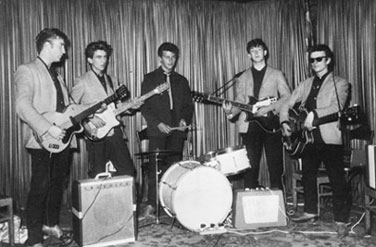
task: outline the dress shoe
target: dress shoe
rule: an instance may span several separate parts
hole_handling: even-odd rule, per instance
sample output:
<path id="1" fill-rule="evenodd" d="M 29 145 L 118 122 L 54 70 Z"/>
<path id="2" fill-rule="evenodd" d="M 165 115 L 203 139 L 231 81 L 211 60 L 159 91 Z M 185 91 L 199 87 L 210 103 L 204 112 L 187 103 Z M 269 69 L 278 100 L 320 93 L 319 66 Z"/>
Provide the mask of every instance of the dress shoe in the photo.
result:
<path id="1" fill-rule="evenodd" d="M 315 214 L 308 213 L 304 212 L 303 214 L 299 216 L 293 215 L 290 219 L 294 222 L 300 223 L 305 222 L 311 221 L 312 222 L 316 221 L 318 218 L 319 217 Z"/>
<path id="2" fill-rule="evenodd" d="M 336 222 L 337 228 L 337 233 L 339 238 L 340 236 L 340 238 L 348 236 L 349 232 L 349 231 L 346 224 L 342 222 Z"/>
<path id="3" fill-rule="evenodd" d="M 62 237 L 63 236 L 63 232 L 59 226 L 57 225 L 56 225 L 52 227 L 48 227 L 50 226 L 43 225 L 42 230 L 43 232 L 49 236 L 52 236 L 58 238 L 58 239 Z"/>
<path id="4" fill-rule="evenodd" d="M 42 243 L 38 243 L 31 245 L 27 245 L 27 247 L 44 247 Z"/>
<path id="5" fill-rule="evenodd" d="M 153 217 L 155 212 L 155 208 L 151 205 L 145 205 L 145 206 L 141 208 L 141 213 L 140 211 L 139 219 L 141 219 L 141 220 L 148 217 Z"/>

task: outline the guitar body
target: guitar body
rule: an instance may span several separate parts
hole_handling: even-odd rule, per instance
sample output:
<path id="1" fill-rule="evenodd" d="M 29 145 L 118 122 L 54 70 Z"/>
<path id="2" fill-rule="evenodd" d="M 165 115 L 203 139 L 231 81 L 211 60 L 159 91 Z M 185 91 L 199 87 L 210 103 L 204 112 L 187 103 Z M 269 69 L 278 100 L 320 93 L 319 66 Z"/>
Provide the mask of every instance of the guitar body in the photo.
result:
<path id="1" fill-rule="evenodd" d="M 193 99 L 198 102 L 210 102 L 214 103 L 218 105 L 222 105 L 226 101 L 231 103 L 235 106 L 241 109 L 246 115 L 245 121 L 255 122 L 265 131 L 269 133 L 274 133 L 280 130 L 279 117 L 276 115 L 270 112 L 265 116 L 259 117 L 253 116 L 260 108 L 265 106 L 269 106 L 277 101 L 277 97 L 269 97 L 259 101 L 253 97 L 249 97 L 249 103 L 247 104 L 239 103 L 241 102 L 230 101 L 207 94 L 193 91 L 191 93 Z"/>
<path id="2" fill-rule="evenodd" d="M 120 124 L 120 123 L 116 118 L 115 111 L 114 113 L 115 107 L 114 103 L 110 103 L 112 104 L 108 105 L 106 110 L 100 113 L 96 113 L 95 115 L 107 123 L 105 125 L 99 128 L 97 128 L 92 124 L 89 121 L 85 126 L 84 124 L 85 130 L 85 132 L 89 138 L 95 141 L 95 140 L 99 140 L 105 137 L 111 129 Z"/>
<path id="3" fill-rule="evenodd" d="M 82 110 L 82 107 L 75 105 L 69 105 L 63 113 L 53 112 L 47 112 L 42 114 L 50 123 L 59 127 L 66 130 L 66 135 L 62 140 L 58 140 L 53 137 L 47 132 L 37 137 L 38 142 L 48 151 L 52 153 L 58 153 L 64 150 L 70 143 L 74 134 L 81 132 L 83 129 L 80 123 L 72 123 L 72 116 L 79 114 Z"/>
<path id="4" fill-rule="evenodd" d="M 157 94 L 160 94 L 170 88 L 168 84 L 169 83 L 165 83 L 160 85 L 153 90 L 133 100 L 129 100 L 129 101 L 118 104 L 116 108 L 114 103 L 109 104 L 105 111 L 99 113 L 95 113 L 95 115 L 103 120 L 106 124 L 102 127 L 96 128 L 90 121 L 84 124 L 85 132 L 86 134 L 91 140 L 96 141 L 101 139 L 105 137 L 111 129 L 120 124 L 116 117 L 120 114 L 132 108 L 137 105 L 137 101 L 143 101 Z"/>
<path id="5" fill-rule="evenodd" d="M 258 123 L 263 130 L 267 132 L 272 133 L 279 131 L 280 129 L 279 117 L 276 115 L 270 112 L 267 116 L 256 117 L 252 114 L 254 113 L 245 112 L 246 114 L 246 121 L 250 122 L 254 122 Z"/>
<path id="6" fill-rule="evenodd" d="M 308 130 L 304 128 L 304 122 L 308 114 L 307 109 L 302 109 L 296 110 L 295 108 L 289 110 L 289 123 L 291 130 L 291 136 L 289 137 L 283 136 L 283 142 L 286 148 L 286 151 L 293 157 L 299 158 L 303 152 L 307 144 L 314 143 L 313 132 Z M 348 125 L 356 123 L 359 119 L 359 113 L 360 111 L 359 106 L 354 106 L 348 108 L 344 110 L 340 113 L 335 113 L 313 120 L 312 126 L 316 127 L 322 124 L 333 122 L 340 119 L 342 125 Z"/>

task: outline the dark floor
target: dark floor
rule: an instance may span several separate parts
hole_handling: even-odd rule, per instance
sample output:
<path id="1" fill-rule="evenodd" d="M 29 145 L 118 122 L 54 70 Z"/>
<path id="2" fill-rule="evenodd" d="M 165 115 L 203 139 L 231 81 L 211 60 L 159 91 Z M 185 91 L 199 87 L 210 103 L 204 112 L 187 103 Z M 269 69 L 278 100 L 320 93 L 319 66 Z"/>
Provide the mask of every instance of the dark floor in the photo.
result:
<path id="1" fill-rule="evenodd" d="M 156 224 L 155 218 L 148 218 L 139 220 L 135 223 L 131 222 L 121 234 L 116 235 L 114 242 L 105 241 L 100 245 L 95 246 L 129 246 L 133 247 L 146 246 L 164 246 L 169 247 L 192 246 L 224 246 L 228 247 L 243 246 L 315 246 L 376 246 L 376 230 L 374 226 L 370 235 L 365 234 L 364 220 L 362 217 L 363 212 L 362 208 L 354 205 L 351 214 L 349 228 L 351 233 L 346 237 L 341 238 L 337 236 L 336 229 L 331 211 L 331 204 L 329 200 L 324 206 L 320 218 L 317 222 L 301 223 L 299 224 L 288 221 L 286 226 L 277 227 L 273 226 L 249 230 L 241 230 L 232 228 L 232 220 L 231 216 L 226 219 L 223 228 L 217 228 L 226 232 L 214 232 L 206 231 L 207 235 L 203 235 L 197 232 L 188 230 L 178 222 L 172 225 L 173 219 L 167 215 L 162 210 L 159 224 Z M 45 246 L 56 246 L 77 247 L 78 245 L 73 239 L 72 214 L 70 209 L 65 206 L 61 216 L 62 221 L 61 225 L 67 236 L 63 241 L 55 238 L 49 238 L 45 240 Z M 88 224 L 85 227 L 89 234 L 95 234 L 95 237 L 103 235 L 103 229 L 96 224 L 92 225 Z M 288 202 L 286 210 L 288 214 L 293 213 L 290 203 L 290 198 L 286 198 Z M 0 243 L 1 247 L 6 247 L 10 245 L 5 243 Z M 22 247 L 21 243 L 15 246 Z M 301 206 L 297 210 L 302 211 Z M 116 222 L 116 218 L 111 220 Z M 373 219 L 375 226 L 376 221 Z"/>

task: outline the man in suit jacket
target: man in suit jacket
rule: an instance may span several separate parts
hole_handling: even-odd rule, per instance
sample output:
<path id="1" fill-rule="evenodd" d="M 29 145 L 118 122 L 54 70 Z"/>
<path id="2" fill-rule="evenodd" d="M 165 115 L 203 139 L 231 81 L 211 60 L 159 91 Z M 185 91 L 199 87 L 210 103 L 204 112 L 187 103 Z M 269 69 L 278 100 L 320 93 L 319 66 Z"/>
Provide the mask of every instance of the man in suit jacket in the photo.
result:
<path id="1" fill-rule="evenodd" d="M 25 125 L 24 126 L 23 138 L 25 146 L 31 155 L 32 167 L 32 173 L 30 189 L 28 196 L 26 214 L 28 233 L 28 239 L 26 243 L 28 246 L 41 247 L 43 240 L 43 232 L 57 237 L 61 237 L 63 233 L 59 226 L 59 216 L 62 199 L 64 184 L 69 175 L 70 161 L 70 147 L 59 153 L 50 153 L 41 146 L 35 136 L 40 136 L 47 133 L 52 137 L 62 141 L 67 131 L 53 124 L 42 114 L 46 112 L 63 112 L 66 106 L 70 103 L 68 97 L 68 93 L 62 78 L 52 67 L 54 63 L 59 62 L 66 52 L 66 47 L 69 41 L 66 35 L 58 29 L 50 28 L 46 28 L 39 33 L 36 38 L 36 42 L 38 57 L 33 61 L 26 64 L 20 65 L 15 73 L 16 95 L 16 110 L 18 115 Z"/>
<path id="2" fill-rule="evenodd" d="M 82 104 L 93 104 L 102 101 L 115 92 L 116 87 L 118 87 L 118 81 L 113 77 L 106 74 L 107 64 L 112 52 L 112 48 L 106 41 L 97 41 L 89 44 L 86 48 L 85 53 L 87 61 L 90 66 L 90 70 L 77 79 L 72 90 L 71 95 L 74 100 Z M 123 131 L 121 126 L 115 126 L 102 140 L 94 140 L 86 139 L 86 147 L 88 151 L 89 167 L 89 176 L 94 177 L 99 173 L 104 172 L 106 163 L 110 160 L 116 170 L 115 175 L 127 175 L 134 176 L 135 170 L 127 145 L 123 137 Z M 106 124 L 104 120 L 95 116 L 90 121 L 92 125 L 96 128 L 102 127 Z"/>
<path id="3" fill-rule="evenodd" d="M 141 107 L 141 111 L 147 123 L 147 132 L 149 140 L 149 151 L 160 150 L 170 150 L 177 154 L 167 157 L 166 164 L 159 167 L 163 173 L 173 162 L 181 160 L 184 141 L 186 137 L 186 126 L 190 125 L 193 113 L 193 104 L 187 79 L 181 75 L 174 71 L 178 59 L 179 53 L 178 46 L 167 42 L 160 45 L 158 49 L 158 55 L 161 66 L 152 72 L 146 75 L 142 84 L 142 94 L 149 92 L 161 84 L 167 82 L 170 87 L 168 91 L 153 97 L 146 101 L 144 105 Z M 152 212 L 156 201 L 155 174 L 155 164 L 151 162 L 149 172 L 148 209 Z M 180 130 L 172 130 L 176 127 L 184 127 Z"/>
<path id="4" fill-rule="evenodd" d="M 297 215 L 291 219 L 297 222 L 307 221 L 317 218 L 317 193 L 316 180 L 318 169 L 321 163 L 324 164 L 329 177 L 333 193 L 333 202 L 334 218 L 337 223 L 339 235 L 347 235 L 348 231 L 346 225 L 351 207 L 351 195 L 348 184 L 345 180 L 343 156 L 344 154 L 341 131 L 337 122 L 333 122 L 320 125 L 316 129 L 312 122 L 319 118 L 341 111 L 345 106 L 348 100 L 349 94 L 349 84 L 347 80 L 333 75 L 334 61 L 334 57 L 333 53 L 327 45 L 320 44 L 310 48 L 309 53 L 309 60 L 315 75 L 300 83 L 287 100 L 281 107 L 280 116 L 280 120 L 283 130 L 284 135 L 291 136 L 291 129 L 289 125 L 288 116 L 289 109 L 293 107 L 297 103 L 309 112 L 304 122 L 304 126 L 307 130 L 312 132 L 314 142 L 306 146 L 302 154 L 302 177 L 304 192 L 304 213 L 301 215 Z"/>
<path id="5" fill-rule="evenodd" d="M 247 47 L 248 55 L 252 62 L 252 67 L 243 73 L 237 78 L 236 97 L 235 101 L 242 103 L 250 103 L 250 97 L 260 100 L 270 97 L 280 98 L 276 103 L 259 109 L 255 116 L 261 120 L 266 122 L 275 121 L 276 128 L 267 128 L 256 121 L 246 122 L 246 114 L 230 103 L 224 101 L 223 108 L 229 120 L 238 117 L 237 122 L 238 129 L 241 135 L 243 143 L 246 148 L 248 157 L 250 161 L 251 169 L 246 170 L 244 174 L 244 187 L 253 189 L 259 186 L 261 186 L 258 179 L 260 163 L 263 147 L 265 150 L 269 172 L 270 182 L 270 187 L 282 189 L 283 157 L 283 149 L 281 139 L 281 131 L 274 131 L 279 128 L 279 123 L 278 118 L 274 119 L 279 109 L 280 104 L 284 99 L 290 95 L 290 90 L 282 72 L 267 65 L 266 62 L 268 55 L 268 49 L 265 43 L 260 39 L 255 39 L 248 42 Z M 268 113 L 270 117 L 263 119 Z"/>

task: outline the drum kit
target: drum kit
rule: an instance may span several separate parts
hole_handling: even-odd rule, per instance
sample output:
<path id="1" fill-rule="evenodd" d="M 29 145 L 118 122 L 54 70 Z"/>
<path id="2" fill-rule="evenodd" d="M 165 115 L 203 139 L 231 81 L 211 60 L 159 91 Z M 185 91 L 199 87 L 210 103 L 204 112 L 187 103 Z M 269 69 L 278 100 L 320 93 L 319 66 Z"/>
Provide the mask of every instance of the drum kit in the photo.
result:
<path id="1" fill-rule="evenodd" d="M 231 176 L 242 172 L 251 167 L 245 147 L 231 147 L 229 148 L 209 152 L 199 157 L 198 160 L 188 160 L 182 161 L 172 164 L 162 176 L 159 182 L 158 178 L 159 172 L 156 172 L 157 201 L 156 208 L 156 223 L 159 224 L 159 203 L 162 207 L 168 216 L 178 220 L 185 228 L 197 232 L 201 232 L 203 228 L 210 226 L 221 224 L 227 217 L 231 210 L 233 198 L 232 186 L 226 176 Z M 165 150 L 154 150 L 156 151 L 146 152 L 135 154 L 138 156 L 145 156 L 155 159 L 156 171 L 158 171 L 158 162 L 163 157 L 176 154 L 176 152 Z"/>

